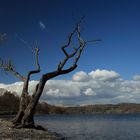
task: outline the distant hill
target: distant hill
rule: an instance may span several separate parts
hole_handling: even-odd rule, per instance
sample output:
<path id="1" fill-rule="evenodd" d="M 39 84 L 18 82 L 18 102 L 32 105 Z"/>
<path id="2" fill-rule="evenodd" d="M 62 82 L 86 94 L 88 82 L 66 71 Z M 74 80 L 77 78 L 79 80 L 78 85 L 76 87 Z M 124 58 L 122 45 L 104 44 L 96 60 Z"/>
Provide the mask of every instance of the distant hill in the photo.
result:
<path id="1" fill-rule="evenodd" d="M 16 93 L 13 93 L 4 89 L 0 88 L 0 114 L 15 114 L 17 112 L 19 103 L 19 98 Z"/>
<path id="2" fill-rule="evenodd" d="M 43 103 L 39 103 L 37 107 L 36 114 L 86 114 L 103 113 L 140 113 L 140 104 L 128 103 L 124 103 L 113 105 L 114 104 L 96 105 L 87 105 L 83 106 L 69 107 L 63 107 L 50 105 L 45 102 L 41 102 Z M 11 93 L 11 92 L 4 89 L 0 89 L 0 114 L 2 115 L 7 114 L 16 114 L 18 110 L 19 102 L 19 98 L 16 93 Z"/>

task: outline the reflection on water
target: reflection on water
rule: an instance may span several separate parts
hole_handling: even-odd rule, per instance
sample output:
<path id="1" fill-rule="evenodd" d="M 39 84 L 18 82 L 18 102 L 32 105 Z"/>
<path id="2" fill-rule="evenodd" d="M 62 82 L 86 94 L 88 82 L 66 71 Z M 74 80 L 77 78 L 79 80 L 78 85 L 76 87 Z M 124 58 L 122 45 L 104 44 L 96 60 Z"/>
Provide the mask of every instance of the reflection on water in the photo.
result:
<path id="1" fill-rule="evenodd" d="M 47 128 L 51 131 L 59 133 L 66 137 L 67 140 L 140 140 L 140 114 L 131 114 L 119 115 L 115 115 L 107 114 L 109 115 L 100 114 L 96 114 L 94 115 L 55 115 L 47 116 L 49 115 L 35 117 L 37 118 L 35 119 L 42 125 Z"/>

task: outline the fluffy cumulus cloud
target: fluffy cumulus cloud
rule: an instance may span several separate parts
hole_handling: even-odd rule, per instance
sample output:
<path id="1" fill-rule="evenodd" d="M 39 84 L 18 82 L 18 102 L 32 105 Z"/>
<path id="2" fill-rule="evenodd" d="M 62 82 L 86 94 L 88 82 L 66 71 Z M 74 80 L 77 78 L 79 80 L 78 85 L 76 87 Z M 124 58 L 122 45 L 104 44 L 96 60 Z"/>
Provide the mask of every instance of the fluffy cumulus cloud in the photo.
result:
<path id="1" fill-rule="evenodd" d="M 95 91 L 90 88 L 87 88 L 83 93 L 88 96 L 92 96 L 97 94 L 94 92 Z"/>
<path id="2" fill-rule="evenodd" d="M 88 81 L 90 78 L 90 77 L 86 72 L 82 71 L 78 72 L 77 73 L 73 75 L 72 79 L 75 81 L 84 82 Z"/>
<path id="3" fill-rule="evenodd" d="M 119 74 L 114 71 L 110 70 L 112 71 L 105 70 L 101 70 L 97 69 L 96 71 L 93 71 L 88 74 L 94 79 L 103 80 L 103 81 L 110 80 L 114 80 L 119 78 L 121 76 Z"/>
<path id="4" fill-rule="evenodd" d="M 97 70 L 87 73 L 83 71 L 78 72 L 73 75 L 71 80 L 51 80 L 47 82 L 42 94 L 41 99 L 42 101 L 46 101 L 49 103 L 54 104 L 75 105 L 90 104 L 94 104 L 119 103 L 123 102 L 136 103 L 140 103 L 140 75 L 137 75 L 132 78 L 132 80 L 124 80 L 117 72 L 110 70 L 101 70 L 97 69 Z M 8 90 L 18 92 L 16 93 L 21 94 L 21 92 L 23 84 L 22 82 L 15 82 L 17 83 L 10 84 L 8 85 L 0 83 L 0 88 L 4 88 Z M 30 84 L 29 93 L 33 93 L 34 88 L 37 83 L 37 81 L 31 81 Z"/>
<path id="5" fill-rule="evenodd" d="M 140 81 L 140 75 L 135 75 L 133 78 L 133 80 Z"/>

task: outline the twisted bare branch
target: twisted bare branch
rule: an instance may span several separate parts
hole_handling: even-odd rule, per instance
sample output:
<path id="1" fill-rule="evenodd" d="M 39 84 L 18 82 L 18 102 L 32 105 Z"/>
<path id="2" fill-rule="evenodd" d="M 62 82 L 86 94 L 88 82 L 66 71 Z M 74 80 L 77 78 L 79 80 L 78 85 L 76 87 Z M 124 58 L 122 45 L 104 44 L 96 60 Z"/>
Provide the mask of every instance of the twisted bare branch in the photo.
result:
<path id="1" fill-rule="evenodd" d="M 62 70 L 66 63 L 70 58 L 74 57 L 80 48 L 80 46 L 76 48 L 73 48 L 74 51 L 73 52 L 69 54 L 65 49 L 70 46 L 71 43 L 74 35 L 77 33 L 79 24 L 76 24 L 76 26 L 73 31 L 74 32 L 70 33 L 69 37 L 68 35 L 68 40 L 67 45 L 66 43 L 63 47 L 62 45 L 62 48 L 61 48 L 64 54 L 65 54 L 65 58 L 60 62 L 58 66 L 58 70 Z"/>
<path id="2" fill-rule="evenodd" d="M 36 41 L 34 53 L 35 55 L 35 61 L 36 69 L 34 70 L 29 71 L 28 73 L 28 77 L 33 74 L 41 72 L 40 71 L 40 66 L 38 57 L 39 55 L 39 50 L 40 52 L 38 45 Z"/>
<path id="3" fill-rule="evenodd" d="M 73 33 L 72 31 L 68 37 L 68 42 L 64 45 L 63 45 L 61 49 L 65 56 L 65 58 L 61 61 L 60 62 L 58 65 L 57 70 L 49 73 L 44 74 L 43 77 L 46 80 L 48 80 L 59 75 L 65 74 L 70 72 L 74 70 L 75 68 L 76 70 L 77 64 L 77 63 L 79 59 L 81 56 L 83 50 L 87 43 L 87 42 L 82 39 L 80 29 L 80 25 L 82 20 L 81 20 L 78 22 L 77 23 L 73 31 Z M 73 51 L 72 53 L 68 53 L 66 50 L 66 48 L 71 47 L 72 47 L 71 45 L 74 35 L 77 35 L 78 45 L 78 47 L 74 48 L 73 47 Z M 74 62 L 73 63 L 69 68 L 65 69 L 64 68 L 64 67 L 68 61 L 69 60 L 72 58 L 74 58 Z"/>
<path id="4" fill-rule="evenodd" d="M 18 72 L 16 71 L 14 66 L 11 60 L 8 60 L 8 62 L 4 62 L 0 57 L 0 68 L 4 69 L 3 70 L 11 73 L 22 81 L 25 81 L 26 79 L 27 78 L 23 76 Z"/>
<path id="5" fill-rule="evenodd" d="M 103 40 L 99 39 L 95 39 L 93 40 L 87 40 L 86 43 L 95 43 Z"/>
<path id="6" fill-rule="evenodd" d="M 29 81 L 32 74 L 35 74 L 40 72 L 40 66 L 38 57 L 39 55 L 39 50 L 40 52 L 38 45 L 38 44 L 36 41 L 34 53 L 35 55 L 35 62 L 36 68 L 37 69 L 28 71 L 27 77 L 26 78 L 26 82 L 25 80 L 23 90 L 26 91 L 27 94 L 28 92 Z"/>

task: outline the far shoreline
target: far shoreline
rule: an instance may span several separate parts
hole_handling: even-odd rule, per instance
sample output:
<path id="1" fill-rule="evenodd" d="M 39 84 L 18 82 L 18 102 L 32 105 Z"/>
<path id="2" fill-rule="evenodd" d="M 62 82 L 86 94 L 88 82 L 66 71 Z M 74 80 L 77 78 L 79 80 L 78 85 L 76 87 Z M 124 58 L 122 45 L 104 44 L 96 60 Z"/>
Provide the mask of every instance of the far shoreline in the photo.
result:
<path id="1" fill-rule="evenodd" d="M 64 114 L 97 114 L 127 114 L 140 113 L 140 104 L 131 103 L 127 103 L 111 104 L 97 104 L 93 105 L 77 106 L 57 106 L 48 104 L 45 102 L 43 102 L 38 104 L 35 115 L 47 115 Z M 2 110 L 2 112 L 0 109 L 0 115 L 16 115 L 18 109 L 13 111 L 14 110 L 10 110 L 9 106 L 7 104 L 7 108 L 3 106 L 0 106 Z"/>

